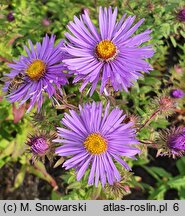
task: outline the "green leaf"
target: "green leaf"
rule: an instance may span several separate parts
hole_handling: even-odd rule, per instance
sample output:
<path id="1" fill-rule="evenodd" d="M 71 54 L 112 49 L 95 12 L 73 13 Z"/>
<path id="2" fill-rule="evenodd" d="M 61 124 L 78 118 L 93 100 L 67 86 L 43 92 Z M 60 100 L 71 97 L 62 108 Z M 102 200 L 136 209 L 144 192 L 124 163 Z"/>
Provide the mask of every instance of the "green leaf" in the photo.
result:
<path id="1" fill-rule="evenodd" d="M 185 188 L 181 188 L 183 189 L 178 190 L 178 192 L 180 200 L 185 200 Z"/>
<path id="2" fill-rule="evenodd" d="M 136 166 L 143 165 L 144 165 L 148 163 L 150 161 L 145 158 L 144 159 L 142 158 L 138 158 L 138 160 L 133 161 L 133 165 L 138 165 Z"/>
<path id="3" fill-rule="evenodd" d="M 171 41 L 174 47 L 178 46 L 177 45 L 176 41 L 175 41 L 174 37 L 170 36 Z"/>
<path id="4" fill-rule="evenodd" d="M 67 183 L 70 184 L 74 182 L 75 180 L 75 176 L 73 175 L 71 175 L 68 180 Z"/>
<path id="5" fill-rule="evenodd" d="M 26 170 L 26 166 L 22 166 L 21 170 L 20 171 L 16 177 L 14 183 L 14 187 L 15 189 L 19 187 L 23 182 L 25 176 Z"/>
<path id="6" fill-rule="evenodd" d="M 102 187 L 98 185 L 98 187 L 92 187 L 91 191 L 89 191 L 90 193 L 86 195 L 86 199 L 95 200 L 99 197 L 102 191 Z"/>
<path id="7" fill-rule="evenodd" d="M 76 181 L 72 183 L 66 188 L 69 189 L 80 189 L 81 187 L 81 183 L 77 181 Z"/>
<path id="8" fill-rule="evenodd" d="M 62 157 L 58 160 L 57 161 L 54 165 L 53 168 L 56 168 L 61 165 L 64 161 L 64 157 Z"/>
<path id="9" fill-rule="evenodd" d="M 157 175 L 153 170 L 152 172 L 151 167 L 144 166 L 140 166 L 143 168 L 152 176 L 159 182 L 161 182 L 161 178 L 160 180 L 158 173 Z"/>
<path id="10" fill-rule="evenodd" d="M 179 190 L 182 188 L 180 187 L 184 187 L 185 189 L 185 176 L 180 176 L 182 175 L 178 176 L 167 182 L 167 183 L 171 189 L 172 188 Z"/>
<path id="11" fill-rule="evenodd" d="M 156 173 L 158 176 L 163 177 L 171 178 L 173 176 L 171 174 L 162 168 L 158 167 L 152 167 L 148 168 L 154 173 Z"/>
<path id="12" fill-rule="evenodd" d="M 166 185 L 161 185 L 156 189 L 154 189 L 152 193 L 150 195 L 148 199 L 154 200 L 152 199 L 160 200 L 164 200 L 164 195 L 168 188 L 167 189 Z"/>
<path id="13" fill-rule="evenodd" d="M 177 168 L 181 175 L 185 175 L 185 157 L 183 157 L 177 161 L 176 164 Z"/>
<path id="14" fill-rule="evenodd" d="M 52 191 L 51 195 L 51 199 L 54 200 L 60 200 L 62 196 L 62 194 L 60 194 L 60 193 L 56 191 Z"/>
<path id="15" fill-rule="evenodd" d="M 148 85 L 153 85 L 154 86 L 162 84 L 160 83 L 162 82 L 154 77 L 146 77 L 144 81 L 145 84 Z"/>
<path id="16" fill-rule="evenodd" d="M 83 197 L 84 197 L 86 193 L 85 194 L 85 190 L 81 189 L 79 189 L 79 194 Z"/>
<path id="17" fill-rule="evenodd" d="M 13 153 L 15 147 L 15 143 L 13 142 L 11 143 L 9 143 L 7 147 L 3 150 L 2 154 L 0 154 L 0 159 L 10 155 Z"/>

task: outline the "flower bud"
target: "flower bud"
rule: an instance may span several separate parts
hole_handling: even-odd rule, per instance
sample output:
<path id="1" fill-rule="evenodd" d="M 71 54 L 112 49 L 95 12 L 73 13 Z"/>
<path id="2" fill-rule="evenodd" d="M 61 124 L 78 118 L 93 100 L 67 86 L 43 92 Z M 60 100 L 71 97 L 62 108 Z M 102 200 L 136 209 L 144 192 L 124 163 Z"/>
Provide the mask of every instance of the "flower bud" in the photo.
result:
<path id="1" fill-rule="evenodd" d="M 178 151 L 185 150 L 185 127 L 182 131 L 176 134 L 174 134 L 170 136 L 169 135 L 168 142 L 169 143 L 167 143 L 170 148 L 176 151 Z"/>
<path id="2" fill-rule="evenodd" d="M 137 128 L 141 125 L 141 121 L 140 117 L 134 114 L 128 113 L 127 111 L 126 115 L 126 119 L 125 117 L 124 122 L 127 123 L 132 122 L 133 124 L 133 126 L 131 127 Z"/>
<path id="3" fill-rule="evenodd" d="M 49 160 L 53 159 L 51 157 L 54 153 L 54 142 L 53 144 L 52 140 L 57 137 L 54 134 L 52 135 L 44 133 L 38 133 L 40 134 L 32 135 L 28 138 L 28 140 L 26 144 L 30 147 L 29 152 L 31 152 L 33 155 L 32 159 L 39 158 L 44 162 L 45 158 L 46 155 Z"/>
<path id="4" fill-rule="evenodd" d="M 45 154 L 46 154 L 47 151 L 49 147 L 46 140 L 42 137 L 35 137 L 33 138 L 32 138 L 30 143 L 32 152 L 35 154 L 37 154 L 41 156 Z"/>
<path id="5" fill-rule="evenodd" d="M 177 74 L 182 74 L 183 73 L 183 69 L 180 65 L 176 65 L 175 64 L 174 69 Z"/>
<path id="6" fill-rule="evenodd" d="M 132 186 L 131 181 L 131 180 L 133 173 L 126 171 L 122 169 L 121 170 L 121 175 L 122 177 L 120 182 L 114 182 L 113 185 L 110 185 L 106 184 L 104 190 L 105 193 L 107 197 L 107 198 L 111 199 L 110 198 L 115 200 L 116 199 L 122 199 L 123 195 L 127 195 L 131 192 L 130 187 Z"/>
<path id="7" fill-rule="evenodd" d="M 174 98 L 181 98 L 185 96 L 184 90 L 183 92 L 181 89 L 174 89 L 170 92 L 170 96 Z"/>
<path id="8" fill-rule="evenodd" d="M 176 65 L 175 64 L 174 69 L 177 74 L 182 74 L 183 72 L 183 70 L 181 66 L 180 65 Z"/>
<path id="9" fill-rule="evenodd" d="M 48 27 L 51 23 L 49 19 L 46 18 L 42 20 L 42 25 L 46 27 Z"/>
<path id="10" fill-rule="evenodd" d="M 14 14 L 13 16 L 13 12 L 9 12 L 7 16 L 7 19 L 10 23 L 11 22 L 15 20 Z"/>
<path id="11" fill-rule="evenodd" d="M 182 157 L 185 153 L 185 127 L 179 127 L 177 128 L 173 128 L 164 130 L 160 135 L 159 146 L 160 146 L 157 156 L 167 156 L 175 158 L 178 157 Z"/>
<path id="12" fill-rule="evenodd" d="M 165 95 L 162 96 L 158 98 L 155 98 L 154 103 L 154 104 L 156 108 L 157 111 L 158 109 L 159 114 L 167 116 L 172 115 L 170 114 L 174 113 L 175 110 L 177 106 L 177 101 L 173 98 L 169 96 Z"/>
<path id="13" fill-rule="evenodd" d="M 179 21 L 184 22 L 185 22 L 185 8 L 182 9 L 178 12 L 177 17 L 179 20 Z"/>

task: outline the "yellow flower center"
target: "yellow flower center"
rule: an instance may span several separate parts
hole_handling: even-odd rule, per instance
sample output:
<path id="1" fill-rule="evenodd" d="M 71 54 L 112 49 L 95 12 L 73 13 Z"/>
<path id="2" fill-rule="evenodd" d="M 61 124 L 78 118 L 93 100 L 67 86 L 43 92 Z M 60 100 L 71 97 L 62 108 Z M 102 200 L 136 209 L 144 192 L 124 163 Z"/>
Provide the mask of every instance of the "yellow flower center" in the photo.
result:
<path id="1" fill-rule="evenodd" d="M 41 60 L 36 60 L 32 62 L 29 66 L 26 71 L 26 73 L 29 77 L 32 80 L 37 81 L 44 75 L 46 67 L 45 63 Z"/>
<path id="2" fill-rule="evenodd" d="M 84 147 L 85 145 L 86 150 L 92 154 L 100 154 L 106 151 L 107 149 L 107 144 L 106 140 L 99 134 L 97 133 L 93 133 L 91 134 L 86 138 L 84 142 Z"/>
<path id="3" fill-rule="evenodd" d="M 95 50 L 97 56 L 99 60 L 105 61 L 109 61 L 113 60 L 116 56 L 118 52 L 117 48 L 113 42 L 109 40 L 103 40 L 97 44 Z"/>

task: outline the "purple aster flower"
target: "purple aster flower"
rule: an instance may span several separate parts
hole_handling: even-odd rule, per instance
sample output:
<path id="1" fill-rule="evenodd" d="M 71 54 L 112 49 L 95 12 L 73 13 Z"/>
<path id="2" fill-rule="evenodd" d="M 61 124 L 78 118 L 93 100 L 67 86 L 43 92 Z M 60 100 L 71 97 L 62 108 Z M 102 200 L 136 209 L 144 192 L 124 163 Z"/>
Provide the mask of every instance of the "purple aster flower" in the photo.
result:
<path id="1" fill-rule="evenodd" d="M 181 98 L 185 96 L 184 90 L 183 92 L 181 89 L 173 89 L 170 93 L 171 97 L 176 98 Z"/>
<path id="2" fill-rule="evenodd" d="M 93 102 L 92 104 L 85 104 L 83 108 L 79 106 L 80 114 L 76 113 L 74 110 L 70 110 L 70 115 L 66 113 L 62 121 L 63 125 L 67 128 L 58 128 L 58 134 L 60 138 L 54 141 L 64 144 L 56 149 L 56 153 L 61 156 L 73 156 L 62 165 L 67 169 L 75 168 L 77 172 L 77 178 L 78 182 L 82 178 L 89 166 L 90 168 L 90 172 L 88 180 L 88 184 L 94 184 L 97 186 L 100 180 L 103 187 L 108 182 L 111 186 L 115 182 L 121 180 L 121 176 L 114 163 L 115 160 L 122 165 L 125 169 L 130 170 L 130 168 L 127 164 L 121 157 L 123 156 L 135 159 L 135 155 L 141 151 L 131 145 L 135 144 L 139 144 L 135 137 L 136 137 L 136 130 L 132 126 L 131 122 L 127 124 L 122 123 L 126 115 L 122 116 L 122 110 L 115 108 L 109 113 L 109 103 L 106 107 L 103 114 L 103 107 L 101 102 L 97 103 Z"/>
<path id="3" fill-rule="evenodd" d="M 170 129 L 167 129 L 160 134 L 160 135 L 162 142 L 163 140 L 162 145 L 158 152 L 158 155 L 163 156 L 164 156 L 168 155 L 169 157 L 171 156 L 174 158 L 178 157 L 182 157 L 185 153 L 185 127 L 181 127 L 175 128 L 174 127 Z"/>
<path id="4" fill-rule="evenodd" d="M 80 19 L 74 16 L 74 22 L 69 22 L 68 28 L 72 34 L 66 33 L 65 35 L 68 40 L 65 49 L 69 55 L 68 59 L 63 60 L 68 66 L 69 70 L 76 75 L 74 82 L 81 80 L 83 80 L 83 84 L 81 87 L 80 91 L 82 91 L 88 83 L 92 83 L 90 95 L 93 93 L 99 80 L 101 80 L 101 85 L 100 92 L 102 93 L 106 87 L 106 85 L 112 85 L 115 91 L 122 90 L 128 91 L 128 87 L 133 86 L 133 81 L 137 80 L 139 76 L 142 76 L 142 71 L 147 73 L 152 69 L 149 64 L 149 63 L 144 60 L 153 56 L 154 51 L 150 45 L 141 47 L 141 44 L 151 39 L 149 35 L 152 30 L 147 30 L 132 37 L 132 36 L 143 22 L 144 18 L 132 26 L 136 17 L 135 16 L 126 18 L 126 14 L 122 17 L 120 21 L 116 22 L 117 14 L 117 7 L 113 12 L 111 7 L 102 9 L 100 6 L 99 17 L 99 33 L 98 31 L 90 19 L 86 10 L 80 17 Z"/>
<path id="5" fill-rule="evenodd" d="M 29 41 L 30 49 L 25 46 L 25 49 L 27 53 L 27 57 L 22 55 L 17 62 L 15 59 L 14 64 L 8 64 L 12 69 L 10 74 L 5 75 L 9 77 L 9 80 L 5 83 L 4 90 L 8 92 L 7 98 L 9 99 L 11 103 L 18 101 L 20 105 L 24 103 L 28 100 L 30 100 L 30 104 L 29 108 L 27 112 L 29 112 L 36 103 L 39 112 L 43 102 L 43 93 L 46 92 L 51 99 L 56 93 L 56 89 L 58 89 L 62 95 L 61 85 L 65 85 L 67 82 L 66 74 L 62 71 L 67 68 L 61 63 L 62 57 L 61 47 L 63 46 L 63 41 L 60 41 L 54 48 L 55 37 L 53 34 L 50 38 L 46 35 L 43 39 L 42 44 L 37 41 L 35 49 L 31 41 Z"/>
<path id="6" fill-rule="evenodd" d="M 180 21 L 185 22 L 185 8 L 181 9 L 178 13 L 177 16 Z"/>

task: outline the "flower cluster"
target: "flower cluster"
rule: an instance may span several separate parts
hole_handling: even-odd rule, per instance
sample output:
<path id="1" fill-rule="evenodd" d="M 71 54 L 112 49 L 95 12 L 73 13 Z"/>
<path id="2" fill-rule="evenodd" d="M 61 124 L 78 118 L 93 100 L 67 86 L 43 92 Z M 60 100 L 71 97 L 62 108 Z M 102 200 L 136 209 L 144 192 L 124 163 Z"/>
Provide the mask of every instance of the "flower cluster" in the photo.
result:
<path id="1" fill-rule="evenodd" d="M 36 106 L 38 115 L 34 117 L 36 122 L 44 121 L 41 110 L 46 96 L 55 101 L 59 98 L 64 102 L 63 86 L 68 85 L 68 77 L 73 78 L 73 83 L 81 81 L 82 83 L 80 91 L 84 90 L 86 86 L 89 86 L 88 92 L 92 95 L 96 89 L 99 94 L 104 94 L 108 97 L 111 89 L 114 91 L 124 91 L 128 92 L 129 88 L 145 73 L 149 73 L 152 69 L 147 59 L 154 55 L 154 51 L 151 45 L 142 45 L 151 39 L 151 30 L 148 29 L 138 34 L 135 33 L 145 20 L 143 18 L 134 24 L 136 17 L 123 15 L 120 20 L 117 20 L 117 8 L 104 8 L 100 7 L 99 11 L 98 28 L 94 25 L 89 16 L 90 12 L 84 8 L 82 14 L 78 19 L 75 15 L 74 20 L 70 22 L 67 27 L 69 31 L 65 33 L 66 40 L 60 40 L 56 45 L 54 35 L 44 37 L 42 42 L 37 42 L 35 45 L 29 40 L 29 47 L 25 46 L 26 56 L 21 55 L 18 60 L 8 65 L 11 69 L 10 73 L 6 75 L 7 80 L 4 87 L 8 100 L 12 103 L 17 102 L 21 105 L 28 102 L 28 113 Z M 129 187 L 124 185 L 128 179 L 122 176 L 126 173 L 132 169 L 127 163 L 128 158 L 135 159 L 140 152 L 138 145 L 137 132 L 147 125 L 149 121 L 159 114 L 164 113 L 168 115 L 176 109 L 176 99 L 184 97 L 185 93 L 180 89 L 173 89 L 169 95 L 163 95 L 155 100 L 156 109 L 149 119 L 140 128 L 141 120 L 138 116 L 132 114 L 124 115 L 122 110 L 117 107 L 111 108 L 110 103 L 97 102 L 80 104 L 76 111 L 71 104 L 69 112 L 63 112 L 64 116 L 61 122 L 61 127 L 58 127 L 58 137 L 42 132 L 30 136 L 27 142 L 30 152 L 32 152 L 33 158 L 40 158 L 44 161 L 45 156 L 49 159 L 55 154 L 64 158 L 65 161 L 62 166 L 67 170 L 72 168 L 76 169 L 77 179 L 79 182 L 88 171 L 88 184 L 98 186 L 100 182 L 102 186 L 106 188 L 108 182 L 108 189 L 114 193 L 121 194 L 123 189 L 128 192 Z M 177 128 L 162 133 L 159 148 L 158 155 L 166 155 L 174 157 L 185 155 L 185 128 Z M 13 14 L 9 14 L 7 18 L 10 22 L 14 20 Z M 46 26 L 50 25 L 50 20 L 43 20 L 43 25 Z M 179 19 L 183 20 L 183 10 L 179 14 Z M 123 172 L 119 171 L 118 167 L 122 168 Z"/>
<path id="2" fill-rule="evenodd" d="M 60 90 L 60 87 L 67 84 L 67 80 L 66 75 L 63 71 L 67 69 L 75 75 L 74 83 L 83 79 L 83 84 L 80 90 L 83 90 L 88 83 L 92 83 L 91 92 L 91 96 L 96 88 L 98 82 L 101 80 L 101 86 L 100 91 L 102 94 L 107 84 L 112 85 L 115 91 L 122 90 L 128 91 L 128 89 L 139 76 L 143 76 L 141 72 L 148 72 L 152 69 L 145 59 L 153 56 L 154 52 L 150 45 L 141 47 L 141 44 L 149 40 L 150 36 L 151 30 L 147 30 L 137 35 L 132 36 L 143 22 L 144 18 L 134 25 L 135 16 L 126 18 L 126 14 L 122 17 L 120 21 L 116 22 L 117 16 L 117 7 L 113 12 L 111 7 L 102 9 L 100 6 L 99 17 L 99 25 L 100 33 L 96 28 L 90 19 L 86 9 L 80 18 L 74 17 L 74 22 L 70 22 L 68 28 L 73 35 L 66 33 L 67 43 L 62 40 L 54 48 L 55 36 L 52 35 L 50 39 L 46 34 L 42 43 L 37 42 L 35 49 L 31 41 L 29 41 L 30 49 L 25 46 L 27 57 L 21 56 L 18 61 L 14 61 L 14 63 L 9 65 L 12 69 L 11 73 L 7 75 L 10 79 L 6 84 L 4 90 L 8 92 L 8 98 L 11 102 L 20 101 L 21 105 L 30 99 L 30 105 L 28 113 L 36 103 L 39 111 L 43 102 L 43 93 L 46 92 L 50 98 L 55 95 L 56 89 Z"/>

